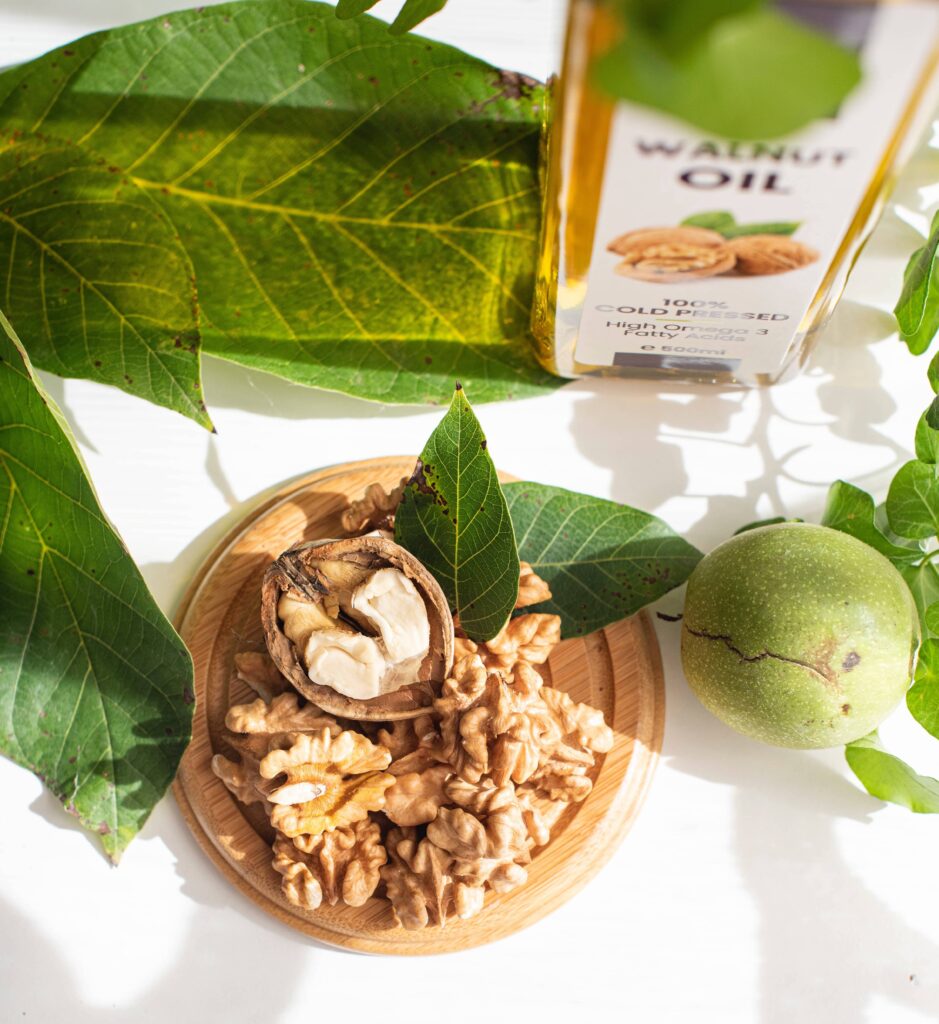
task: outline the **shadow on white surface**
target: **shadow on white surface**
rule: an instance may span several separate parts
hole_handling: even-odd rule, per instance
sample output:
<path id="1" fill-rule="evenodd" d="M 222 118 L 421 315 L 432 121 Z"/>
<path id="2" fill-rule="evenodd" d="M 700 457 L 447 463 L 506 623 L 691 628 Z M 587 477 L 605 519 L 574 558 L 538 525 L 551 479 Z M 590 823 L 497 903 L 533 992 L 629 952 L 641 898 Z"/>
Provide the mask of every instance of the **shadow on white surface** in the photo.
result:
<path id="1" fill-rule="evenodd" d="M 210 412 L 215 408 L 234 409 L 257 415 L 289 420 L 332 419 L 385 419 L 411 416 L 420 409 L 434 407 L 418 405 L 388 405 L 334 392 L 307 387 L 274 375 L 250 369 L 232 362 L 208 356 L 203 358 L 203 378 L 205 395 Z M 441 412 L 450 401 L 450 392 L 445 390 L 440 397 Z"/>
<path id="2" fill-rule="evenodd" d="M 869 825 L 885 807 L 839 773 L 841 749 L 809 753 L 770 748 L 732 732 L 706 712 L 683 681 L 675 636 L 665 649 L 668 686 L 668 722 L 664 755 L 670 768 L 734 789 L 734 843 L 739 873 L 754 903 L 759 945 L 759 1024 L 832 1021 L 855 1022 L 878 1019 L 871 1015 L 878 999 L 939 1019 L 939 990 L 933 968 L 939 957 L 939 947 L 929 936 L 909 925 L 883 897 L 873 892 L 847 863 L 835 826 L 841 819 Z M 838 1010 L 826 1015 L 835 998 Z"/>

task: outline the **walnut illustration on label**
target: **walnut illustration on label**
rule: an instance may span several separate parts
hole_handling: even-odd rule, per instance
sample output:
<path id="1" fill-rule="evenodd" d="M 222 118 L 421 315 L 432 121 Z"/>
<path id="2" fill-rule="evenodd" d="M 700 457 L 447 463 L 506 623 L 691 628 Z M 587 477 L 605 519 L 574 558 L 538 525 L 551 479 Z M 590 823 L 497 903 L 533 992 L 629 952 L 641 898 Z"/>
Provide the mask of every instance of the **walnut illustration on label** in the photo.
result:
<path id="1" fill-rule="evenodd" d="M 782 273 L 811 264 L 819 258 L 819 253 L 805 244 L 788 237 L 768 234 L 759 234 L 732 239 L 728 244 L 735 257 L 734 270 L 740 275 L 769 275 Z"/>
<path id="2" fill-rule="evenodd" d="M 785 235 L 764 233 L 731 237 L 709 228 L 681 225 L 674 227 L 663 227 L 634 230 L 618 236 L 608 243 L 607 250 L 623 258 L 614 268 L 615 274 L 648 282 L 675 283 L 719 276 L 752 276 L 773 275 L 797 269 L 815 262 L 819 257 L 818 251 Z"/>

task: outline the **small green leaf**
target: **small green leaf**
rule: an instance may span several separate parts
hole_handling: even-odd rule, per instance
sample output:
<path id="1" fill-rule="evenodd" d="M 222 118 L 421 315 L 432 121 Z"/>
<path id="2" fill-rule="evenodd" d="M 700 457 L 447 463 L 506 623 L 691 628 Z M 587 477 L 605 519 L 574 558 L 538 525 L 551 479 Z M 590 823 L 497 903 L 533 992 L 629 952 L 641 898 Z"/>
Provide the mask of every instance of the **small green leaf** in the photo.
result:
<path id="1" fill-rule="evenodd" d="M 921 645 L 918 655 L 913 685 L 907 694 L 907 706 L 915 720 L 935 738 L 939 738 L 939 641 L 932 638 L 925 640 Z M 935 612 L 939 611 L 939 605 L 934 605 L 932 609 L 934 615 L 930 616 L 928 612 L 926 618 L 935 625 Z"/>
<path id="2" fill-rule="evenodd" d="M 692 215 L 681 221 L 681 226 L 690 226 L 704 228 L 723 233 L 734 228 L 737 224 L 734 217 L 729 211 L 714 211 Z"/>
<path id="3" fill-rule="evenodd" d="M 719 17 L 678 47 L 663 44 L 664 31 L 636 25 L 596 65 L 596 82 L 608 93 L 668 112 L 720 136 L 738 139 L 762 139 L 786 134 L 816 119 L 830 115 L 861 78 L 858 57 L 817 32 L 771 8 L 746 4 L 739 14 Z"/>
<path id="4" fill-rule="evenodd" d="M 102 512 L 62 414 L 41 387 L 8 321 L 0 314 L 0 562 L 0 752 L 37 774 L 84 826 L 99 835 L 106 852 L 115 862 L 170 784 L 190 735 L 193 698 L 193 667 L 188 652 L 155 603 L 130 555 Z"/>
<path id="5" fill-rule="evenodd" d="M 921 539 L 936 535 L 939 531 L 939 481 L 936 467 L 914 459 L 902 466 L 891 482 L 886 502 L 886 512 L 891 529 L 902 537 Z"/>
<path id="6" fill-rule="evenodd" d="M 790 522 L 803 522 L 804 520 L 797 518 L 791 519 L 783 516 L 779 516 L 748 523 L 734 531 L 734 536 L 756 529 L 767 526 Z"/>
<path id="7" fill-rule="evenodd" d="M 84 378 L 111 385 L 174 410 L 210 428 L 200 385 L 199 336 L 192 265 L 172 225 L 149 194 L 126 179 L 115 167 L 76 146 L 19 131 L 0 130 L 0 306 L 21 331 L 29 331 L 31 359 L 36 366 L 64 376 Z"/>
<path id="8" fill-rule="evenodd" d="M 939 393 L 939 353 L 931 358 L 927 371 L 927 375 L 930 385 L 935 393 Z"/>
<path id="9" fill-rule="evenodd" d="M 791 235 L 801 226 L 800 222 L 765 222 L 738 224 L 732 214 L 727 211 L 714 211 L 689 216 L 680 223 L 684 226 L 693 226 L 710 229 L 720 233 L 727 239 L 759 234 Z"/>
<path id="10" fill-rule="evenodd" d="M 822 525 L 847 533 L 877 550 L 896 564 L 911 562 L 922 558 L 922 549 L 917 545 L 906 547 L 893 542 L 881 531 L 876 522 L 876 511 L 873 499 L 868 493 L 844 481 L 836 481 L 829 490 L 826 506 L 821 521 Z"/>
<path id="11" fill-rule="evenodd" d="M 927 635 L 932 632 L 926 619 L 926 615 L 931 606 L 939 602 L 939 573 L 933 561 L 923 559 L 917 564 L 902 564 L 894 562 L 907 584 L 916 604 L 924 631 Z"/>
<path id="12" fill-rule="evenodd" d="M 442 9 L 446 4 L 448 0 L 406 0 L 390 28 L 391 34 L 402 34 L 411 30 L 429 17 Z"/>
<path id="13" fill-rule="evenodd" d="M 336 15 L 341 19 L 347 19 L 355 17 L 374 7 L 378 2 L 378 0 L 339 0 L 336 4 L 335 11 Z"/>
<path id="14" fill-rule="evenodd" d="M 562 616 L 562 635 L 569 637 L 586 634 L 632 614 L 684 582 L 702 556 L 700 552 L 674 533 L 661 519 L 628 506 L 547 485 L 523 482 L 507 484 L 504 489 L 518 539 L 519 554 L 551 587 L 553 598 L 536 609 Z"/>
<path id="15" fill-rule="evenodd" d="M 925 631 L 929 637 L 939 637 L 939 603 L 935 603 L 925 609 L 922 619 Z"/>
<path id="16" fill-rule="evenodd" d="M 791 236 L 801 226 L 801 222 L 760 222 L 745 224 L 737 224 L 721 232 L 728 238 L 733 238 L 754 235 L 770 235 Z"/>
<path id="17" fill-rule="evenodd" d="M 927 426 L 934 430 L 939 430 L 939 396 L 937 396 L 930 405 L 924 415 Z"/>
<path id="18" fill-rule="evenodd" d="M 482 429 L 459 385 L 448 411 L 427 442 L 397 512 L 395 522 L 395 540 L 417 557 L 437 579 L 459 617 L 463 629 L 472 640 L 485 641 L 494 637 L 506 623 L 518 597 L 519 559 L 512 523 Z"/>
<path id="19" fill-rule="evenodd" d="M 917 424 L 915 435 L 915 452 L 918 460 L 934 466 L 939 460 L 939 429 L 931 425 L 929 421 L 929 412 L 923 414 Z"/>
<path id="20" fill-rule="evenodd" d="M 448 0 L 404 0 L 404 3 L 390 28 L 391 33 L 397 35 L 409 31 L 426 19 L 443 8 Z M 375 6 L 378 0 L 338 0 L 336 7 L 336 15 L 343 19 L 351 18 L 363 13 Z"/>
<path id="21" fill-rule="evenodd" d="M 925 245 L 913 253 L 906 267 L 902 291 L 894 311 L 898 322 L 901 340 L 905 342 L 913 354 L 921 354 L 928 349 L 939 328 L 939 266 L 937 262 L 937 248 L 939 244 L 939 214 L 936 214 L 931 225 L 929 237 Z M 930 379 L 935 391 L 938 377 L 935 359 L 930 368 Z"/>
<path id="22" fill-rule="evenodd" d="M 908 764 L 883 750 L 876 731 L 848 745 L 845 750 L 846 760 L 852 770 L 870 794 L 882 800 L 898 804 L 918 813 L 939 813 L 939 780 L 916 774 Z"/>

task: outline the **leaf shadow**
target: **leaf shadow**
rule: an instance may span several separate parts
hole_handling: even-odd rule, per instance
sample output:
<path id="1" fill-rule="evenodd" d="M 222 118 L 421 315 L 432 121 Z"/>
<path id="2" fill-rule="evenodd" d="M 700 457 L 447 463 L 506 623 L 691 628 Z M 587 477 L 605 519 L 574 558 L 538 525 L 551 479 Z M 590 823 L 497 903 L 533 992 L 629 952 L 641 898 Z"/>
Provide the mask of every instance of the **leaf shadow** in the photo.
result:
<path id="1" fill-rule="evenodd" d="M 83 994 L 84 984 L 76 974 L 74 962 L 61 954 L 53 939 L 10 904 L 0 901 L 0 932 L 4 937 L 5 953 L 15 969 L 4 973 L 3 1003 L 6 1019 L 24 1019 L 50 1024 L 66 1019 L 73 1024 L 97 1024 L 102 1021 L 153 1020 L 193 1020 L 194 1005 L 203 1019 L 215 1019 L 212 1003 L 205 999 L 207 982 L 216 999 L 223 993 L 230 1013 L 238 1020 L 276 1020 L 288 1010 L 313 946 L 267 920 L 255 920 L 233 912 L 225 902 L 201 905 L 191 917 L 176 951 L 163 969 L 140 971 L 146 987 L 125 1002 L 91 1003 Z M 132 949 L 137 945 L 134 930 L 124 930 L 119 941 Z M 251 949 L 250 970 L 239 950 Z M 146 944 L 144 940 L 137 961 L 145 962 Z M 98 911 L 107 921 L 107 901 Z M 115 978 L 117 991 L 124 986 Z"/>

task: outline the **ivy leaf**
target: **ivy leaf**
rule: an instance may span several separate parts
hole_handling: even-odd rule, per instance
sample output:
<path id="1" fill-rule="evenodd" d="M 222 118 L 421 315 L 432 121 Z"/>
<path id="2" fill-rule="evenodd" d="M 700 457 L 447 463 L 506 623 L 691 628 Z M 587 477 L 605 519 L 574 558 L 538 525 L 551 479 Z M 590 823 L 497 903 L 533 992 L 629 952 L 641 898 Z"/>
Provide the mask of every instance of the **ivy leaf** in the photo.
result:
<path id="1" fill-rule="evenodd" d="M 885 506 L 890 528 L 900 536 L 915 539 L 922 539 L 939 534 L 939 481 L 936 467 L 913 459 L 901 468 L 891 482 Z"/>
<path id="2" fill-rule="evenodd" d="M 929 424 L 928 413 L 924 413 L 917 424 L 915 435 L 915 452 L 918 460 L 929 465 L 935 465 L 939 460 L 939 430 Z"/>
<path id="3" fill-rule="evenodd" d="M 894 311 L 898 322 L 901 340 L 906 343 L 912 353 L 921 354 L 928 349 L 939 328 L 939 267 L 937 263 L 937 249 L 939 245 L 939 212 L 932 220 L 929 237 L 925 245 L 913 253 L 906 267 L 902 291 Z M 936 391 L 935 370 L 931 366 L 930 378 Z"/>
<path id="4" fill-rule="evenodd" d="M 472 640 L 485 641 L 494 637 L 507 622 L 519 594 L 519 558 L 512 523 L 483 432 L 459 384 L 448 412 L 429 438 L 395 516 L 395 540 L 418 558 L 436 578 L 460 618 L 461 627 Z"/>
<path id="5" fill-rule="evenodd" d="M 906 547 L 894 542 L 883 533 L 876 521 L 876 511 L 873 499 L 868 493 L 844 481 L 836 481 L 829 490 L 825 509 L 821 519 L 821 524 L 848 534 L 876 549 L 895 564 L 908 563 L 921 559 L 923 555 L 922 549 L 917 545 Z"/>
<path id="6" fill-rule="evenodd" d="M 846 746 L 845 754 L 848 764 L 869 793 L 877 798 L 903 806 L 917 813 L 939 813 L 939 780 L 916 774 L 906 763 L 883 749 L 876 731 Z"/>
<path id="7" fill-rule="evenodd" d="M 58 374 L 100 381 L 180 412 L 204 426 L 211 427 L 201 394 L 198 329 L 192 267 L 168 220 L 149 195 L 118 174 L 116 168 L 72 145 L 26 133 L 0 130 L 0 299 L 9 318 L 30 331 L 32 360 L 37 366 Z"/>
<path id="8" fill-rule="evenodd" d="M 908 586 L 916 604 L 924 630 L 927 634 L 931 632 L 926 616 L 931 606 L 939 602 L 939 575 L 934 562 L 923 558 L 918 564 L 903 564 L 895 563 Z"/>
<path id="9" fill-rule="evenodd" d="M 120 179 L 151 197 L 170 221 L 196 272 L 205 352 L 305 384 L 388 402 L 432 402 L 459 377 L 479 402 L 542 393 L 562 383 L 537 366 L 527 340 L 540 210 L 537 175 L 542 88 L 447 46 L 413 36 L 389 40 L 386 24 L 369 17 L 338 21 L 331 6 L 302 0 L 272 0 L 208 6 L 93 35 L 0 76 L 0 122 L 9 130 L 33 130 L 66 139 L 120 169 Z M 32 197 L 38 206 L 54 202 L 55 183 L 35 183 Z M 60 324 L 63 345 L 82 341 L 78 323 Z M 84 229 L 105 234 L 96 215 Z"/>
<path id="10" fill-rule="evenodd" d="M 721 136 L 739 139 L 760 139 L 784 135 L 832 112 L 861 79 L 858 57 L 825 36 L 762 4 L 745 3 L 737 13 L 721 7 L 702 30 L 684 37 L 684 46 L 669 45 L 667 26 L 651 29 L 638 23 L 596 64 L 596 81 L 606 92 L 664 111 Z"/>
<path id="11" fill-rule="evenodd" d="M 521 481 L 505 485 L 504 490 L 518 539 L 519 555 L 551 586 L 553 598 L 535 609 L 561 615 L 563 637 L 584 635 L 634 613 L 684 582 L 703 555 L 673 532 L 666 523 L 654 516 L 631 507 L 552 486 Z"/>
<path id="12" fill-rule="evenodd" d="M 939 738 L 939 640 L 930 638 L 923 641 L 918 653 L 913 685 L 907 693 L 907 706 L 915 720 L 935 738 Z M 933 612 L 939 611 L 939 605 L 933 605 Z M 933 620 L 931 624 L 934 628 L 936 624 Z"/>
<path id="13" fill-rule="evenodd" d="M 8 320 L 0 313 L 0 562 L 0 751 L 37 774 L 84 826 L 98 834 L 107 854 L 116 861 L 171 782 L 191 732 L 193 669 L 188 652 L 155 603 L 133 561 L 102 512 L 61 413 L 42 388 Z"/>
<path id="14" fill-rule="evenodd" d="M 448 0 L 405 0 L 405 1 L 389 30 L 393 34 L 399 34 L 409 31 L 426 19 L 443 8 Z M 351 18 L 368 10 L 375 6 L 378 0 L 339 0 L 336 6 L 336 15 L 341 18 Z"/>

